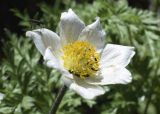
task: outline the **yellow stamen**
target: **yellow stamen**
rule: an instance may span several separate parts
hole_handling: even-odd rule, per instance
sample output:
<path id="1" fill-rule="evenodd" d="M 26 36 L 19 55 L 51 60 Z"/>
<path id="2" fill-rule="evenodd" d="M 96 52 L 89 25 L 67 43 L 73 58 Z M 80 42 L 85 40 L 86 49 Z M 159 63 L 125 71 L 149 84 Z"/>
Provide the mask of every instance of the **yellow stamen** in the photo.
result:
<path id="1" fill-rule="evenodd" d="M 99 64 L 100 56 L 98 52 L 97 54 L 95 47 L 88 42 L 84 41 L 75 41 L 77 42 L 70 43 L 63 47 L 63 54 L 62 58 L 64 62 L 64 67 L 70 72 L 83 79 L 87 78 L 85 77 L 93 76 L 99 69 Z"/>

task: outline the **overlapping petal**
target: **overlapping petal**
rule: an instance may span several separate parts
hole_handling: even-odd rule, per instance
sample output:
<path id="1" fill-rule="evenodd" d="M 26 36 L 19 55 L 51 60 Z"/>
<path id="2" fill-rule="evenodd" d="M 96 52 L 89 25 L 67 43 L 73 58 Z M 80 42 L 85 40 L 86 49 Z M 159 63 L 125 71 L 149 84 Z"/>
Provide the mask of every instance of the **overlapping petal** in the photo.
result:
<path id="1" fill-rule="evenodd" d="M 131 82 L 132 78 L 131 74 L 126 68 L 120 67 L 108 67 L 110 68 L 103 69 L 102 72 L 102 77 L 103 77 L 100 83 L 98 84 L 102 85 L 115 84 L 127 84 Z"/>
<path id="2" fill-rule="evenodd" d="M 135 54 L 134 49 L 134 47 L 124 46 L 111 44 L 107 44 L 102 53 L 102 54 L 100 62 L 102 70 L 104 68 L 106 68 L 112 66 L 117 66 L 126 67 L 129 63 L 131 59 L 134 55 Z"/>
<path id="3" fill-rule="evenodd" d="M 50 30 L 43 28 L 41 29 L 37 29 L 32 31 L 28 31 L 26 32 L 26 36 L 32 38 L 37 48 L 42 55 L 44 55 L 46 49 L 49 47 L 55 52 L 59 52 L 59 51 L 61 47 L 60 39 L 58 35 Z"/>
<path id="4" fill-rule="evenodd" d="M 44 55 L 44 59 L 47 66 L 53 68 L 59 69 L 59 70 L 63 68 L 62 64 L 62 60 L 57 58 L 56 55 L 55 56 L 50 48 L 47 48 Z"/>
<path id="5" fill-rule="evenodd" d="M 76 40 L 77 40 L 79 35 L 83 29 L 84 29 L 85 25 L 80 19 L 72 10 L 73 9 L 69 9 L 68 12 L 63 12 L 61 15 L 60 24 L 59 28 L 60 26 L 60 36 L 62 40 L 63 44 L 64 44 L 75 41 Z"/>
<path id="6" fill-rule="evenodd" d="M 65 75 L 65 77 L 72 79 L 73 79 L 73 75 L 66 70 L 63 65 L 63 62 L 61 58 L 56 57 L 56 55 L 54 55 L 54 54 L 50 48 L 47 48 L 44 55 L 44 59 L 45 63 L 48 67 L 57 69 L 58 70 L 64 75 Z"/>
<path id="7" fill-rule="evenodd" d="M 81 33 L 79 37 L 79 40 L 84 40 L 89 42 L 93 44 L 98 50 L 102 50 L 104 47 L 105 43 L 104 39 L 106 34 L 104 30 L 102 28 L 100 23 L 100 19 L 97 17 L 96 21 L 93 23 L 85 27 Z"/>
<path id="8" fill-rule="evenodd" d="M 80 82 L 74 83 L 74 82 L 70 85 L 70 89 L 73 90 L 84 98 L 87 99 L 93 99 L 97 96 L 104 94 L 105 92 L 103 88 L 99 86 L 88 84 L 83 81 L 83 83 L 81 80 Z"/>
<path id="9" fill-rule="evenodd" d="M 126 68 L 120 67 L 108 67 L 110 68 L 106 68 L 102 70 L 100 75 L 98 76 L 101 78 L 95 79 L 94 77 L 86 79 L 85 82 L 90 83 L 88 84 L 99 85 L 103 85 L 118 84 L 127 84 L 131 82 L 132 78 L 131 74 Z"/>

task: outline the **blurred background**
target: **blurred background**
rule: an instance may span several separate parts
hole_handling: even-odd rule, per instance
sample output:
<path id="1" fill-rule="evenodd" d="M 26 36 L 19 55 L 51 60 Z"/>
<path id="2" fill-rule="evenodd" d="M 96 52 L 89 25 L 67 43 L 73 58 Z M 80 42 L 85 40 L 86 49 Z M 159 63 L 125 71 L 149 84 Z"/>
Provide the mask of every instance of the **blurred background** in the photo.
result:
<path id="1" fill-rule="evenodd" d="M 61 74 L 56 70 L 47 68 L 43 63 L 43 59 L 30 39 L 25 37 L 25 32 L 28 30 L 44 27 L 56 31 L 60 18 L 61 12 L 65 11 L 72 8 L 76 13 L 87 25 L 94 21 L 96 16 L 99 16 L 103 27 L 107 33 L 106 39 L 106 43 L 111 43 L 134 46 L 136 51 L 136 54 L 128 68 L 131 72 L 133 76 L 133 82 L 127 85 L 111 85 L 104 87 L 108 92 L 94 100 L 87 100 L 83 99 L 72 91 L 69 90 L 66 94 L 58 110 L 57 114 L 86 114 L 90 113 L 95 114 L 159 114 L 160 112 L 160 44 L 160 0 L 82 0 L 22 0 L 16 0 L 12 1 L 8 0 L 0 0 L 0 7 L 0 69 L 0 114 L 47 114 L 56 96 L 59 89 L 62 85 L 60 78 Z M 34 19 L 41 22 L 34 22 L 30 19 Z"/>

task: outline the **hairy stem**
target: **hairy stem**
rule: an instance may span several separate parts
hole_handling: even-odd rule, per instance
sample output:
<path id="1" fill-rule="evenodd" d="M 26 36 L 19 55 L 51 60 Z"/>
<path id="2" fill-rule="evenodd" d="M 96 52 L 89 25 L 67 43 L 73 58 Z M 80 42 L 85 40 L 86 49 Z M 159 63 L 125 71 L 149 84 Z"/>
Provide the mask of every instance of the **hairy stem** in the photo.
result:
<path id="1" fill-rule="evenodd" d="M 64 96 L 66 91 L 67 91 L 67 87 L 64 85 L 63 85 L 58 94 L 56 98 L 54 103 L 53 104 L 49 113 L 50 114 L 56 114 L 56 112 Z"/>

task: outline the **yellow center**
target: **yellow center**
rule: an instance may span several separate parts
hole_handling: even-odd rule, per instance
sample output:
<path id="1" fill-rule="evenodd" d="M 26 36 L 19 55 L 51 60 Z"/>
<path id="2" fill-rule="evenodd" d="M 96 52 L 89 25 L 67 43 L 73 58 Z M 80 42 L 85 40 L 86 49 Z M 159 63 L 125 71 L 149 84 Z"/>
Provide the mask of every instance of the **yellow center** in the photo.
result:
<path id="1" fill-rule="evenodd" d="M 99 64 L 100 56 L 98 52 L 97 54 L 95 47 L 88 42 L 84 41 L 75 41 L 77 42 L 70 43 L 63 47 L 63 53 L 64 53 L 62 57 L 64 62 L 64 67 L 71 73 L 72 73 L 77 76 L 83 79 L 90 76 L 94 76 L 94 75 L 99 69 Z"/>

